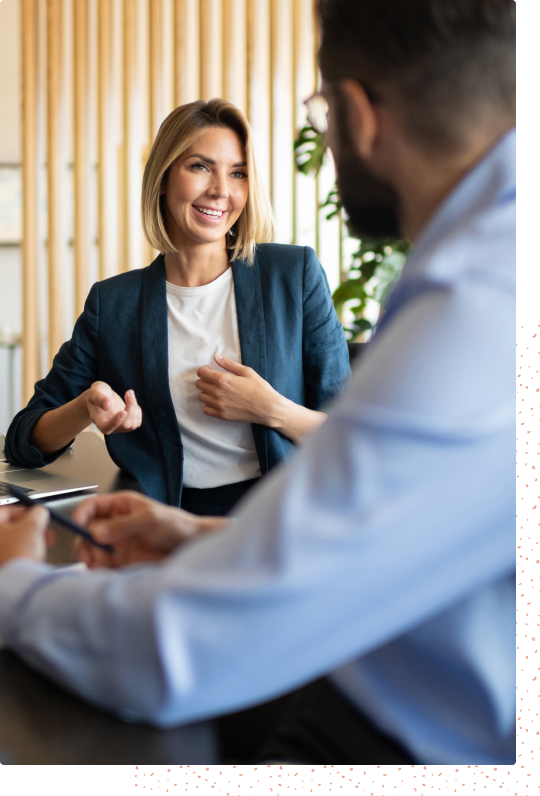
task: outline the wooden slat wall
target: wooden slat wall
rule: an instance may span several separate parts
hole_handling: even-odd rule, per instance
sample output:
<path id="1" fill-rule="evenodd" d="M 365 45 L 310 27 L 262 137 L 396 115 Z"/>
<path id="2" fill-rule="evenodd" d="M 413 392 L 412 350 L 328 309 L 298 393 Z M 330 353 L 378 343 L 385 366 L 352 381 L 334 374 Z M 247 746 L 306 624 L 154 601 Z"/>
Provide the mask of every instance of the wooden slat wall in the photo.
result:
<path id="1" fill-rule="evenodd" d="M 224 95 L 246 113 L 254 131 L 259 168 L 275 204 L 278 241 L 315 245 L 318 199 L 313 180 L 294 173 L 292 147 L 295 131 L 306 121 L 303 100 L 317 85 L 313 0 L 21 0 L 23 51 L 23 133 L 24 235 L 23 258 L 24 300 L 24 399 L 29 397 L 34 381 L 40 377 L 37 286 L 38 280 L 38 205 L 38 104 L 44 102 L 46 114 L 47 203 L 48 207 L 47 246 L 48 321 L 49 361 L 58 349 L 73 319 L 66 316 L 73 311 L 62 290 L 61 252 L 65 250 L 65 218 L 74 217 L 73 281 L 75 296 L 75 315 L 81 312 L 95 267 L 100 280 L 124 270 L 146 266 L 155 253 L 142 240 L 139 215 L 141 171 L 158 128 L 172 105 Z M 47 26 L 47 82 L 44 96 L 40 99 L 36 76 L 40 23 Z M 68 181 L 70 152 L 61 150 L 60 119 L 71 120 L 73 141 L 74 192 L 71 200 Z M 61 52 L 73 52 L 73 96 L 64 96 L 64 69 Z M 73 24 L 62 24 L 62 8 L 71 8 Z M 46 22 L 40 22 L 38 3 L 46 4 Z M 90 37 L 88 20 L 95 20 L 97 34 Z M 98 264 L 91 252 L 97 238 Z M 92 181 L 94 164 L 97 169 L 96 189 Z"/>

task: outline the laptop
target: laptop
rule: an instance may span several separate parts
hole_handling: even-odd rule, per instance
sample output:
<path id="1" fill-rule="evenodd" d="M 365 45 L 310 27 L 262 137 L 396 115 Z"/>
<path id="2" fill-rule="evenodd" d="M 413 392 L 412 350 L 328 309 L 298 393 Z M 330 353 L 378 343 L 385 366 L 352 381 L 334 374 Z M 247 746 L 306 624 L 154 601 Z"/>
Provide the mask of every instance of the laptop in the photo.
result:
<path id="1" fill-rule="evenodd" d="M 0 435 L 0 505 L 18 502 L 16 498 L 12 497 L 7 490 L 7 484 L 13 484 L 23 491 L 32 499 L 39 499 L 51 496 L 60 495 L 83 490 L 97 488 L 97 484 L 86 483 L 67 477 L 53 474 L 39 470 L 25 468 L 8 464 L 4 456 L 4 446 L 5 436 Z"/>

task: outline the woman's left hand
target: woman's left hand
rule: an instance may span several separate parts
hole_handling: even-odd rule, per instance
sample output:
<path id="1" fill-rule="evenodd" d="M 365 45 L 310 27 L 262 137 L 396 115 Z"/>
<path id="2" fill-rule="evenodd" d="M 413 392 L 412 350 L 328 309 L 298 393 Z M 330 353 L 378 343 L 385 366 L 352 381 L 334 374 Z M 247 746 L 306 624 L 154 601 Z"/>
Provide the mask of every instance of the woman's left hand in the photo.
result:
<path id="1" fill-rule="evenodd" d="M 219 372 L 206 365 L 198 369 L 197 374 L 199 378 L 194 384 L 200 391 L 198 398 L 205 405 L 203 411 L 206 415 L 225 420 L 261 424 L 271 426 L 277 413 L 277 409 L 284 399 L 273 387 L 252 369 L 227 358 L 215 355 L 215 361 L 225 371 Z"/>

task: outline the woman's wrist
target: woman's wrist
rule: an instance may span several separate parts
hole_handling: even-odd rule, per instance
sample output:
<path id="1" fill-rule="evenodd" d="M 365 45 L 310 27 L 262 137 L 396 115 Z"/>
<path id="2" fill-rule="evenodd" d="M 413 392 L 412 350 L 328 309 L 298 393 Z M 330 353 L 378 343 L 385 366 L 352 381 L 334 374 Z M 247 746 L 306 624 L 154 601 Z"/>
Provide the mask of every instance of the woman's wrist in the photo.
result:
<path id="1" fill-rule="evenodd" d="M 284 427 L 287 425 L 287 421 L 296 405 L 276 391 L 272 389 L 272 393 L 268 398 L 261 414 L 261 424 L 266 426 L 274 430 L 282 432 Z"/>
<path id="2" fill-rule="evenodd" d="M 267 425 L 295 442 L 300 442 L 325 421 L 327 417 L 325 413 L 309 409 L 294 402 L 278 394 L 278 398 L 274 401 L 271 415 Z"/>
<path id="3" fill-rule="evenodd" d="M 45 456 L 52 455 L 67 445 L 82 431 L 91 423 L 87 402 L 88 389 L 79 396 L 63 406 L 49 411 L 42 415 L 31 430 L 29 438 L 30 444 L 37 448 Z"/>
<path id="4" fill-rule="evenodd" d="M 85 428 L 92 423 L 88 407 L 88 396 L 91 389 L 87 389 L 73 402 L 76 403 L 76 411 L 81 423 L 84 422 L 85 424 L 84 428 Z"/>

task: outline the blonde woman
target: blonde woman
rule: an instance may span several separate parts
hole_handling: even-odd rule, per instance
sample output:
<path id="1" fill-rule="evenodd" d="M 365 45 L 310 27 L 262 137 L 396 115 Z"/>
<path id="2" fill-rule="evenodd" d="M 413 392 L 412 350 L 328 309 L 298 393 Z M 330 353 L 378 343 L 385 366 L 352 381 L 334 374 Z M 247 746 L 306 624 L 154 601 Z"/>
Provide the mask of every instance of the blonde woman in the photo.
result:
<path id="1" fill-rule="evenodd" d="M 137 480 L 147 495 L 201 514 L 225 514 L 250 486 L 286 455 L 296 443 L 326 419 L 319 408 L 342 388 L 350 373 L 346 340 L 333 308 L 324 272 L 312 249 L 271 243 L 274 232 L 271 207 L 256 168 L 250 124 L 236 107 L 220 98 L 208 102 L 198 101 L 176 108 L 162 124 L 147 161 L 142 188 L 142 223 L 149 243 L 161 253 L 151 265 L 94 284 L 70 340 L 61 347 L 46 378 L 37 383 L 31 402 L 14 419 L 7 433 L 5 451 L 8 461 L 31 467 L 42 467 L 61 454 L 79 432 L 93 422 L 105 434 L 108 451 L 116 464 Z"/>

